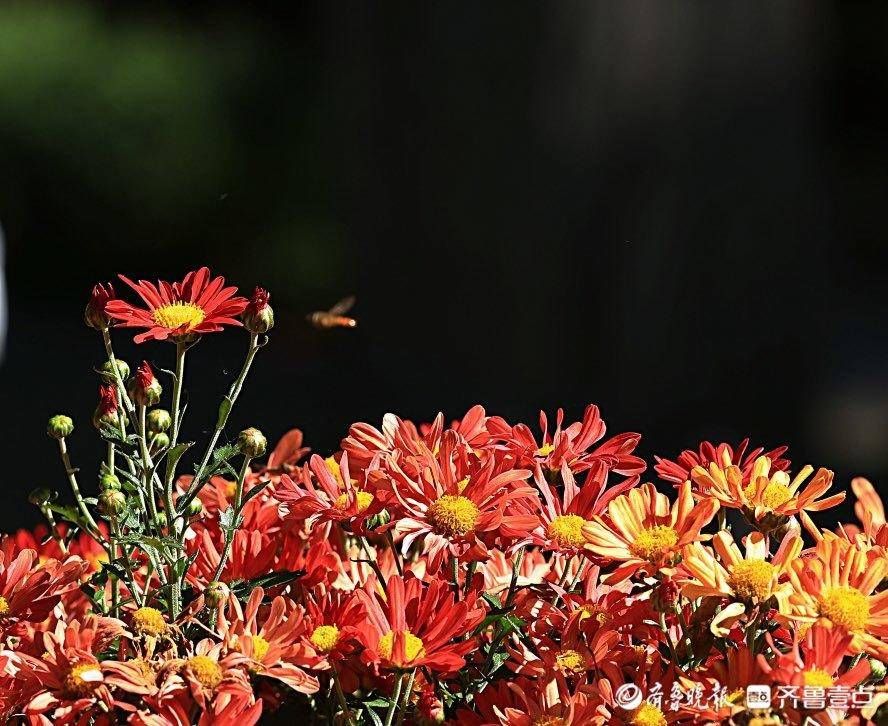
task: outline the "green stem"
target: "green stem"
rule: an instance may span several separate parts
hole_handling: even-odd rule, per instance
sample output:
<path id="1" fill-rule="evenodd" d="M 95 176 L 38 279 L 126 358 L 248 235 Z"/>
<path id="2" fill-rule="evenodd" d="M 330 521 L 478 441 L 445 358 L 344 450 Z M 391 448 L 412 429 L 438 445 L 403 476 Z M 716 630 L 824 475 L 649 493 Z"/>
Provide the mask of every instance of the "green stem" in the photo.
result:
<path id="1" fill-rule="evenodd" d="M 400 709 L 397 720 L 396 726 L 401 726 L 405 717 L 407 711 L 410 705 L 410 700 L 412 693 L 414 680 L 416 673 L 416 667 L 410 672 L 404 693 L 403 703 Z"/>
<path id="2" fill-rule="evenodd" d="M 512 573 L 506 600 L 503 606 L 507 609 L 511 607 L 517 592 L 517 583 L 520 570 L 523 560 L 525 552 L 525 548 L 521 548 L 515 555 L 513 562 Z"/>
<path id="3" fill-rule="evenodd" d="M 397 709 L 399 703 L 403 680 L 407 673 L 400 673 L 397 678 L 390 705 L 386 715 L 384 726 L 392 726 L 394 715 Z"/>
<path id="4" fill-rule="evenodd" d="M 74 495 L 75 500 L 90 530 L 93 530 L 89 533 L 96 538 L 98 542 L 103 543 L 102 536 L 97 524 L 91 514 L 82 496 L 77 482 L 76 475 L 77 470 L 72 467 L 68 453 L 65 438 L 60 438 L 58 441 L 61 457 L 63 462 L 70 486 Z"/>
<path id="5" fill-rule="evenodd" d="M 348 726 L 354 726 L 354 720 L 351 712 L 348 707 L 344 692 L 342 688 L 336 667 L 332 665 L 332 678 L 336 695 Z"/>
<path id="6" fill-rule="evenodd" d="M 250 457 L 244 456 L 243 463 L 237 477 L 234 503 L 233 504 L 233 521 L 231 529 L 225 529 L 225 542 L 224 549 L 219 562 L 212 579 L 218 581 L 221 575 L 230 553 L 236 528 L 236 524 L 240 514 L 244 480 L 249 467 Z"/>
<path id="7" fill-rule="evenodd" d="M 40 510 L 50 526 L 50 530 L 54 539 L 57 541 L 63 554 L 67 554 L 68 549 L 63 537 L 59 531 L 58 526 L 56 522 L 51 509 L 47 506 L 40 506 Z"/>
<path id="8" fill-rule="evenodd" d="M 391 529 L 386 531 L 387 541 L 392 552 L 396 567 L 399 576 L 403 576 L 404 572 L 400 559 L 400 554 L 395 545 Z"/>
<path id="9" fill-rule="evenodd" d="M 181 507 L 183 511 L 193 499 L 205 482 L 201 481 L 205 470 L 232 409 L 239 395 L 254 358 L 261 346 L 258 334 L 251 333 L 248 352 L 240 373 L 231 386 L 227 395 L 220 406 L 219 413 L 214 431 L 204 454 L 203 458 L 190 487 L 181 501 Z"/>

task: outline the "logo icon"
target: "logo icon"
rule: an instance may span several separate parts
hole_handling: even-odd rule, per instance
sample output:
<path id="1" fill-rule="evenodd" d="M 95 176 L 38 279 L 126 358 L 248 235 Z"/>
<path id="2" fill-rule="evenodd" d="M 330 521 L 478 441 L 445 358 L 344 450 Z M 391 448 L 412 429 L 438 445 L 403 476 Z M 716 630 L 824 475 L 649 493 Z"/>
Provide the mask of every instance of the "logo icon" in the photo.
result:
<path id="1" fill-rule="evenodd" d="M 615 690 L 614 694 L 615 702 L 622 708 L 626 710 L 633 710 L 641 705 L 643 698 L 642 692 L 640 687 L 632 683 L 628 683 L 620 686 Z"/>
<path id="2" fill-rule="evenodd" d="M 746 706 L 750 709 L 768 709 L 771 705 L 771 690 L 769 686 L 765 685 L 754 685 L 747 685 L 746 692 Z"/>

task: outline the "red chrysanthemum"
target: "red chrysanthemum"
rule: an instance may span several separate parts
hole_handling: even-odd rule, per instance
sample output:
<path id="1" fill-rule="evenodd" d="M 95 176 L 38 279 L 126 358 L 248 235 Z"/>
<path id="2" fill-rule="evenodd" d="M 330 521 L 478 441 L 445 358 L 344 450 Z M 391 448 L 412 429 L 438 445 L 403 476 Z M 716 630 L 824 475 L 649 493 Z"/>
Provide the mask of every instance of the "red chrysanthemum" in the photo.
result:
<path id="1" fill-rule="evenodd" d="M 248 302 L 246 298 L 236 296 L 237 288 L 232 286 L 226 287 L 224 277 L 212 277 L 209 268 L 203 267 L 186 275 L 181 282 L 158 281 L 157 286 L 148 281 L 140 280 L 137 284 L 121 274 L 121 279 L 133 288 L 146 304 L 147 308 L 138 308 L 122 300 L 114 299 L 106 303 L 104 311 L 117 322 L 118 327 L 147 328 L 146 332 L 136 335 L 134 339 L 137 344 L 150 339 L 160 340 L 175 339 L 189 335 L 218 332 L 226 325 L 241 326 L 241 322 L 235 318 L 246 308 Z"/>
<path id="2" fill-rule="evenodd" d="M 712 462 L 722 466 L 736 465 L 743 473 L 744 482 L 748 483 L 755 460 L 763 455 L 771 459 L 772 471 L 787 471 L 791 462 L 782 455 L 788 450 L 788 446 L 779 446 L 764 454 L 764 447 L 757 447 L 747 453 L 750 438 L 746 438 L 734 447 L 726 443 L 714 445 L 709 441 L 700 442 L 699 451 L 684 450 L 674 461 L 657 456 L 653 457 L 657 463 L 654 468 L 661 479 L 679 485 L 690 479 L 690 473 L 697 465 L 707 469 Z"/>

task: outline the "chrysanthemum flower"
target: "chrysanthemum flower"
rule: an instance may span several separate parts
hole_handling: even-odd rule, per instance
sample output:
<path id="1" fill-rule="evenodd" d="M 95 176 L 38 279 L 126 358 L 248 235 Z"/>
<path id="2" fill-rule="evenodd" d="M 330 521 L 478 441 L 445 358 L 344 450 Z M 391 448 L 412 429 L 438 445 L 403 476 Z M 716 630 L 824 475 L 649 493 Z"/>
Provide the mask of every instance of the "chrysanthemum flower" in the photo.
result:
<path id="1" fill-rule="evenodd" d="M 38 567 L 37 553 L 33 550 L 21 550 L 12 560 L 6 561 L 7 553 L 0 549 L 0 636 L 6 630 L 23 621 L 38 623 L 46 619 L 65 593 L 77 588 L 80 579 L 87 572 L 88 566 L 80 557 L 72 556 L 62 562 L 55 560 L 47 560 Z"/>
<path id="2" fill-rule="evenodd" d="M 561 687 L 554 681 L 544 682 L 523 678 L 500 680 L 490 684 L 473 699 L 472 708 L 462 707 L 457 711 L 455 723 L 467 726 L 602 726 L 605 719 L 596 712 L 598 701 L 592 695 L 582 692 L 571 694 L 566 687 Z"/>
<path id="3" fill-rule="evenodd" d="M 535 501 L 532 508 L 526 512 L 537 516 L 537 525 L 525 539 L 515 545 L 534 544 L 546 551 L 553 551 L 566 555 L 575 555 L 587 545 L 582 530 L 584 525 L 594 516 L 602 513 L 612 499 L 636 486 L 639 478 L 631 477 L 611 487 L 607 487 L 608 470 L 602 462 L 596 462 L 589 470 L 583 487 L 578 486 L 571 469 L 564 460 L 560 471 L 564 489 L 561 494 L 545 480 L 541 466 L 537 463 L 534 477 L 534 481 L 542 497 L 541 508 Z M 520 508 L 527 508 L 530 504 L 524 503 Z"/>
<path id="4" fill-rule="evenodd" d="M 853 635 L 848 654 L 865 651 L 882 659 L 888 658 L 888 591 L 874 592 L 888 573 L 888 563 L 871 551 L 865 551 L 839 538 L 825 538 L 816 545 L 813 556 L 796 560 L 788 574 L 795 590 L 789 601 L 793 609 L 792 618 L 802 623 L 813 623 L 819 619 Z"/>
<path id="5" fill-rule="evenodd" d="M 613 472 L 629 476 L 642 474 L 646 468 L 645 462 L 633 454 L 641 438 L 639 434 L 627 433 L 617 435 L 599 444 L 607 430 L 596 405 L 591 404 L 585 410 L 582 420 L 563 427 L 564 411 L 560 408 L 556 415 L 556 429 L 550 435 L 546 413 L 540 412 L 541 441 L 538 442 L 530 428 L 523 423 L 512 427 L 499 417 L 493 417 L 488 422 L 487 428 L 492 436 L 502 440 L 516 458 L 516 465 L 527 469 L 539 464 L 545 469 L 556 472 L 561 470 L 562 464 L 566 462 L 575 474 L 589 469 L 596 461 L 602 463 Z"/>
<path id="6" fill-rule="evenodd" d="M 809 465 L 803 467 L 793 479 L 784 471 L 772 471 L 772 462 L 765 456 L 756 459 L 747 484 L 739 467 L 733 465 L 723 468 L 713 462 L 707 470 L 697 466 L 690 475 L 695 487 L 695 495 L 700 499 L 715 499 L 724 507 L 741 509 L 749 522 L 763 531 L 772 531 L 786 524 L 789 518 L 803 511 L 820 511 L 839 504 L 845 497 L 845 491 L 823 499 L 818 499 L 832 484 L 833 472 L 824 468 L 818 469 L 813 479 L 804 484 L 815 470 Z"/>
<path id="7" fill-rule="evenodd" d="M 457 601 L 448 582 L 433 578 L 427 586 L 414 576 L 396 577 L 388 579 L 385 596 L 359 589 L 356 594 L 364 603 L 368 619 L 358 627 L 365 648 L 362 657 L 366 663 L 377 664 L 385 670 L 398 670 L 424 666 L 435 672 L 454 672 L 464 665 L 464 655 L 477 646 L 474 638 L 463 639 L 483 618 L 485 613 L 473 597 Z"/>
<path id="8" fill-rule="evenodd" d="M 648 483 L 614 499 L 609 503 L 606 515 L 594 517 L 583 526 L 583 534 L 588 544 L 586 549 L 604 560 L 619 563 L 617 568 L 605 580 L 612 583 L 628 578 L 639 571 L 653 573 L 673 562 L 684 546 L 694 541 L 708 538 L 700 532 L 712 519 L 718 508 L 718 503 L 713 499 L 695 503 L 691 494 L 690 482 L 680 485 L 677 502 L 671 506 L 667 496 L 657 492 L 653 485 Z"/>
<path id="9" fill-rule="evenodd" d="M 690 599 L 712 596 L 729 598 L 746 603 L 763 603 L 774 597 L 781 613 L 787 614 L 789 610 L 789 597 L 794 591 L 785 574 L 800 553 L 803 545 L 797 529 L 787 533 L 774 556 L 769 556 L 767 540 L 759 531 L 748 534 L 745 543 L 745 555 L 741 552 L 730 533 L 725 531 L 718 532 L 713 539 L 713 550 L 697 542 L 685 546 L 678 576 L 683 594 Z"/>
<path id="10" fill-rule="evenodd" d="M 145 328 L 146 332 L 136 335 L 134 339 L 137 344 L 152 339 L 158 340 L 179 339 L 189 336 L 221 331 L 225 325 L 242 326 L 237 317 L 249 303 L 246 298 L 236 296 L 237 287 L 225 287 L 224 277 L 212 278 L 208 267 L 190 272 L 179 282 L 158 281 L 156 286 L 149 281 L 141 280 L 137 283 L 120 274 L 120 279 L 127 283 L 142 299 L 147 308 L 138 308 L 120 299 L 109 300 L 105 305 L 105 311 L 120 327 Z"/>
<path id="11" fill-rule="evenodd" d="M 306 627 L 302 610 L 280 596 L 274 598 L 269 609 L 261 609 L 265 592 L 260 586 L 252 590 L 246 605 L 243 609 L 235 596 L 230 596 L 227 606 L 223 605 L 219 608 L 219 633 L 230 649 L 241 653 L 250 659 L 249 670 L 255 674 L 275 679 L 299 692 L 309 694 L 317 692 L 319 686 L 317 678 L 307 673 L 301 666 L 307 666 L 310 661 L 304 657 L 298 642 L 305 633 Z"/>
<path id="12" fill-rule="evenodd" d="M 536 517 L 527 514 L 522 502 L 537 502 L 536 490 L 524 483 L 531 471 L 500 466 L 493 457 L 485 463 L 467 462 L 467 469 L 453 470 L 445 448 L 438 458 L 426 451 L 417 478 L 412 478 L 394 459 L 387 464 L 388 481 L 394 496 L 393 508 L 394 534 L 400 541 L 405 555 L 415 540 L 424 535 L 424 553 L 429 560 L 429 572 L 437 572 L 446 555 L 482 560 L 486 558 L 487 547 L 484 539 L 508 544 L 523 537 L 538 523 Z"/>
<path id="13" fill-rule="evenodd" d="M 315 592 L 309 593 L 305 599 L 305 615 L 306 629 L 302 637 L 302 642 L 312 658 L 312 667 L 321 670 L 329 669 L 331 663 L 337 663 L 354 653 L 358 644 L 358 626 L 367 619 L 364 601 L 353 592 L 344 592 L 334 589 L 321 595 Z"/>
<path id="14" fill-rule="evenodd" d="M 313 454 L 308 466 L 301 471 L 295 480 L 286 474 L 282 475 L 273 495 L 280 503 L 279 511 L 282 517 L 303 520 L 310 527 L 317 523 L 353 521 L 367 514 L 374 501 L 374 494 L 357 487 L 357 481 L 351 478 L 349 472 L 348 455 L 344 453 L 338 464 L 333 458 L 326 461 L 319 456 Z"/>
<path id="15" fill-rule="evenodd" d="M 726 443 L 715 445 L 707 441 L 701 442 L 698 451 L 684 449 L 675 461 L 655 456 L 655 470 L 663 480 L 676 484 L 680 484 L 689 479 L 691 471 L 698 467 L 709 470 L 710 464 L 714 463 L 723 469 L 733 465 L 740 469 L 744 481 L 748 483 L 755 460 L 763 455 L 771 459 L 773 471 L 787 471 L 791 462 L 782 455 L 788 450 L 788 446 L 777 447 L 765 453 L 763 447 L 758 447 L 748 452 L 749 441 L 747 437 L 734 447 Z"/>
<path id="16" fill-rule="evenodd" d="M 758 656 L 758 663 L 768 682 L 784 685 L 795 685 L 806 687 L 832 688 L 837 686 L 854 687 L 866 680 L 871 674 L 870 664 L 862 659 L 852 667 L 842 669 L 845 658 L 852 648 L 853 635 L 842 629 L 816 624 L 805 632 L 804 638 L 796 638 L 790 650 L 785 652 L 774 643 L 770 635 L 766 636 L 775 657 L 770 661 L 764 654 Z"/>

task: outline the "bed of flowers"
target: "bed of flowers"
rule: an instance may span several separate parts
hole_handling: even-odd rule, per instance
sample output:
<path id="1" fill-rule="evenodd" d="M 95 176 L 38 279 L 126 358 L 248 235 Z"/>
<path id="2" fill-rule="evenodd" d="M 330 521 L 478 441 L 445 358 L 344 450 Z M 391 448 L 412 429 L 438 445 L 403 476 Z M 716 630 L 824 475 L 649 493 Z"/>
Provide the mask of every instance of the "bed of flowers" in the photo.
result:
<path id="1" fill-rule="evenodd" d="M 130 303 L 109 283 L 94 287 L 84 317 L 97 336 L 99 401 L 91 422 L 108 449 L 103 461 L 85 466 L 67 446 L 75 422 L 66 415 L 53 415 L 46 429 L 59 454 L 58 477 L 67 487 L 42 486 L 29 495 L 47 524 L 0 539 L 0 715 L 6 723 L 252 724 L 261 721 L 358 725 L 451 724 L 516 726 L 847 723 L 888 722 L 885 681 L 888 656 L 888 527 L 881 501 L 868 480 L 851 481 L 858 522 L 821 530 L 808 515 L 842 502 L 845 492 L 831 493 L 832 471 L 790 465 L 786 449 L 710 443 L 655 462 L 650 483 L 642 483 L 647 464 L 634 453 L 640 437 L 632 432 L 608 436 L 597 406 L 589 405 L 578 423 L 540 416 L 538 428 L 507 421 L 476 406 L 458 420 L 417 425 L 389 413 L 375 424 L 355 423 L 331 456 L 312 455 L 295 428 L 272 447 L 257 428 L 227 432 L 229 414 L 275 323 L 268 292 L 258 287 L 248 299 L 203 267 L 176 283 L 121 280 L 130 289 Z M 203 442 L 182 440 L 186 380 L 199 374 L 201 336 L 223 333 L 247 344 L 244 362 L 215 412 L 186 412 L 212 434 Z M 130 366 L 114 355 L 112 332 L 132 327 L 147 361 Z"/>

